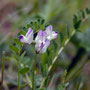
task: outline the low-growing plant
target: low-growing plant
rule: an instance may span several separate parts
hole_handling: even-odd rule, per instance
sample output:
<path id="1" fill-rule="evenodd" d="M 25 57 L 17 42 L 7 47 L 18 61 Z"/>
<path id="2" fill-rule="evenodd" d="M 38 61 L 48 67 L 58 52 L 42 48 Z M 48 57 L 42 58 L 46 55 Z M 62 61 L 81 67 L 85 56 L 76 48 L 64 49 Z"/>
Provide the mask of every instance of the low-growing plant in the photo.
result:
<path id="1" fill-rule="evenodd" d="M 88 17 L 90 13 L 90 11 L 87 7 L 84 11 L 80 11 L 76 14 L 74 15 L 73 20 L 73 28 L 71 28 L 67 25 L 65 23 L 64 28 L 64 30 L 54 30 L 52 25 L 48 24 L 44 19 L 40 18 L 36 18 L 35 20 L 31 20 L 29 24 L 28 24 L 21 30 L 20 31 L 15 39 L 14 38 L 13 44 L 10 45 L 10 47 L 14 55 L 15 59 L 16 61 L 17 59 L 18 77 L 18 90 L 20 90 L 20 88 L 22 88 L 28 85 L 30 86 L 31 90 L 47 90 L 48 88 L 48 86 L 51 80 L 50 74 L 52 69 L 55 64 L 56 61 L 58 57 L 61 53 L 67 44 L 76 32 L 81 32 L 82 34 L 82 30 L 80 30 L 80 27 L 82 24 Z M 63 80 L 62 78 L 61 83 L 57 85 L 57 90 L 65 90 L 65 89 L 69 84 L 67 77 L 67 71 L 66 69 L 63 75 Z M 33 54 L 34 52 L 34 58 L 29 57 L 31 58 L 30 59 L 26 57 L 27 52 L 23 49 L 25 45 L 29 46 L 33 48 L 34 48 Z M 39 64 L 41 73 L 38 73 L 37 67 L 38 69 L 37 63 L 37 59 L 41 59 L 40 63 Z M 26 78 L 27 82 L 25 83 L 23 83 L 21 76 L 27 77 Z M 58 43 L 55 41 L 58 40 Z M 2 71 L 2 75 L 3 77 L 3 73 Z M 3 70 L 4 72 L 4 67 Z M 63 33 L 64 32 L 66 33 Z M 6 58 L 7 60 L 7 57 Z"/>

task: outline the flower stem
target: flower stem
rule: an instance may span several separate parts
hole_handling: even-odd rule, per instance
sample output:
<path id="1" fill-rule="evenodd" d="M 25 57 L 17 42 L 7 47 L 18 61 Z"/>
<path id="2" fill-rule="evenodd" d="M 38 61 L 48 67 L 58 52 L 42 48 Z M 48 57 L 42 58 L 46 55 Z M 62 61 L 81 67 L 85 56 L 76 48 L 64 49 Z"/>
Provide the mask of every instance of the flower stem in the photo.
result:
<path id="1" fill-rule="evenodd" d="M 18 56 L 17 64 L 18 66 L 18 90 L 20 90 L 20 77 L 19 66 L 19 54 Z"/>
<path id="2" fill-rule="evenodd" d="M 2 71 L 1 82 L 1 89 L 0 90 L 2 90 L 3 86 L 3 80 L 4 72 L 5 60 L 5 51 L 3 51 L 3 60 L 2 67 Z"/>
<path id="3" fill-rule="evenodd" d="M 32 76 L 32 90 L 35 90 L 35 70 L 36 66 L 37 54 L 35 54 L 35 58 L 34 63 Z"/>
<path id="4" fill-rule="evenodd" d="M 21 51 L 24 45 L 22 45 L 20 50 L 18 54 L 17 67 L 18 65 L 18 90 L 20 90 L 20 69 L 19 71 L 20 59 L 19 61 Z"/>

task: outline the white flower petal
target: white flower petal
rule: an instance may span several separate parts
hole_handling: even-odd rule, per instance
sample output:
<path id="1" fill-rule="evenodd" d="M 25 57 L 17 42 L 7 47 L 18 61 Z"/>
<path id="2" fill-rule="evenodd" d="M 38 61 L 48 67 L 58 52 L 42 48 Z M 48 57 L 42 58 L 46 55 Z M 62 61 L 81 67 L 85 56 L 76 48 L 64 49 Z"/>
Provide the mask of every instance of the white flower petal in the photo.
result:
<path id="1" fill-rule="evenodd" d="M 23 43 L 27 43 L 27 40 L 25 36 L 21 35 L 19 38 L 19 41 Z"/>
<path id="2" fill-rule="evenodd" d="M 27 32 L 25 37 L 28 38 L 33 30 L 30 28 L 28 30 L 28 32 Z"/>
<path id="3" fill-rule="evenodd" d="M 40 30 L 38 33 L 36 38 L 35 39 L 36 44 L 37 43 L 42 43 L 40 42 L 45 41 L 47 34 L 45 31 Z"/>
<path id="4" fill-rule="evenodd" d="M 46 38 L 47 34 L 46 31 L 44 31 L 40 30 L 38 33 L 36 39 L 35 37 L 35 41 L 36 43 L 35 48 L 37 52 L 43 54 L 45 51 L 46 53 L 47 48 L 50 44 L 50 41 L 46 39 L 47 37 Z"/>
<path id="5" fill-rule="evenodd" d="M 21 35 L 19 39 L 21 41 L 19 42 L 31 44 L 33 41 L 33 31 L 30 27 L 29 29 L 25 36 Z"/>
<path id="6" fill-rule="evenodd" d="M 33 41 L 33 30 L 29 33 L 29 37 L 28 35 L 27 40 L 28 44 L 31 44 Z"/>
<path id="7" fill-rule="evenodd" d="M 45 53 L 47 49 L 50 44 L 50 42 L 51 41 L 47 40 L 46 39 L 45 44 L 41 50 L 40 49 L 40 54 L 41 54 Z"/>
<path id="8" fill-rule="evenodd" d="M 35 45 L 35 49 L 38 53 L 39 52 L 41 48 L 40 49 L 40 45 L 36 43 Z"/>
<path id="9" fill-rule="evenodd" d="M 49 25 L 46 29 L 47 36 L 48 35 L 50 35 L 52 31 L 53 28 L 52 25 Z"/>
<path id="10" fill-rule="evenodd" d="M 57 32 L 52 31 L 52 33 L 50 39 L 51 40 L 57 38 L 58 34 Z"/>
<path id="11" fill-rule="evenodd" d="M 50 25 L 46 28 L 47 38 L 49 40 L 51 40 L 56 38 L 58 34 L 57 32 L 51 30 L 53 29 L 52 25 Z"/>

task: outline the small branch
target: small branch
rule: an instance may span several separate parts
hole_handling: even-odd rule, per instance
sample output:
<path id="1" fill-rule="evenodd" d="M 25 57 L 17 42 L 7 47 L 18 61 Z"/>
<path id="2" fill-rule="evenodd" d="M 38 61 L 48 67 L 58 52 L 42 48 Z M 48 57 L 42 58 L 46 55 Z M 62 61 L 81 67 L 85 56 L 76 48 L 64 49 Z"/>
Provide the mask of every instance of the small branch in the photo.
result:
<path id="1" fill-rule="evenodd" d="M 0 90 L 2 90 L 3 86 L 3 82 L 4 72 L 5 60 L 5 51 L 3 51 L 3 60 L 2 67 L 2 71 L 1 82 L 1 89 Z"/>
<path id="2" fill-rule="evenodd" d="M 18 66 L 18 90 L 20 90 L 20 76 L 19 65 L 19 54 L 18 56 L 17 64 Z"/>
<path id="3" fill-rule="evenodd" d="M 74 29 L 71 35 L 65 42 L 64 46 L 61 47 L 58 52 L 54 59 L 51 61 L 53 61 L 51 66 L 50 64 L 48 71 L 48 74 L 51 72 L 52 68 L 56 61 L 58 57 L 61 53 L 66 45 L 67 45 L 71 38 L 75 33 L 76 31 Z M 43 78 L 40 88 L 42 88 L 46 79 L 48 78 L 46 77 L 44 78 Z M 48 75 L 47 74 L 47 76 L 48 76 Z"/>
<path id="4" fill-rule="evenodd" d="M 60 55 L 64 48 L 70 40 L 73 35 L 75 34 L 76 30 L 73 30 L 73 31 L 70 37 L 65 41 L 64 46 L 62 46 L 59 50 L 57 54 L 53 60 L 52 65 L 50 65 L 48 71 L 48 75 L 44 78 L 43 78 L 40 88 L 42 88 L 44 84 L 44 83 L 52 69 L 52 68 L 58 57 Z M 82 23 L 85 22 L 85 21 L 90 15 L 86 15 L 88 16 L 86 18 L 82 20 Z"/>
<path id="5" fill-rule="evenodd" d="M 26 74 L 26 78 L 28 82 L 28 84 L 30 87 L 31 89 L 32 87 L 31 80 L 30 79 L 28 75 L 29 74 Z"/>
<path id="6" fill-rule="evenodd" d="M 75 30 L 73 30 L 73 31 L 70 38 L 68 38 L 65 42 L 64 46 L 62 46 L 59 50 L 57 54 L 53 60 L 52 65 L 49 66 L 48 73 L 50 72 L 52 68 L 58 57 L 61 53 L 66 45 L 67 45 L 71 38 L 75 33 Z"/>
<path id="7" fill-rule="evenodd" d="M 22 45 L 20 50 L 18 54 L 17 67 L 18 65 L 18 90 L 20 90 L 20 69 L 19 71 L 20 60 L 19 59 L 21 51 L 24 45 Z"/>
<path id="8" fill-rule="evenodd" d="M 42 88 L 47 77 L 44 77 L 40 86 L 40 90 Z"/>
<path id="9" fill-rule="evenodd" d="M 36 65 L 37 55 L 36 53 L 35 57 L 33 69 L 32 78 L 32 90 L 35 90 L 35 71 Z"/>

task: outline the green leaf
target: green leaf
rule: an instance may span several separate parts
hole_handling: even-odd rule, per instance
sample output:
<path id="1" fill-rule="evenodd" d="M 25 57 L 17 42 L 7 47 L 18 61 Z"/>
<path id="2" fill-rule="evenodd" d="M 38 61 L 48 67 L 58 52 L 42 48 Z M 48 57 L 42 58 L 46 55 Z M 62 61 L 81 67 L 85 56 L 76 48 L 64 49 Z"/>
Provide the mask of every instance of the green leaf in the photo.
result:
<path id="1" fill-rule="evenodd" d="M 50 53 L 49 49 L 48 48 L 47 51 L 46 50 L 48 57 Z"/>
<path id="2" fill-rule="evenodd" d="M 48 65 L 46 63 L 44 66 L 44 77 L 47 76 L 48 72 Z"/>
<path id="3" fill-rule="evenodd" d="M 18 33 L 17 37 L 19 38 L 20 37 L 20 33 Z"/>
<path id="4" fill-rule="evenodd" d="M 27 26 L 28 30 L 30 27 L 34 30 L 33 26 L 31 24 L 27 24 Z"/>
<path id="5" fill-rule="evenodd" d="M 45 23 L 45 20 L 43 18 L 41 21 L 41 25 Z"/>
<path id="6" fill-rule="evenodd" d="M 29 67 L 25 67 L 21 69 L 20 72 L 21 74 L 25 74 L 28 73 L 29 69 Z"/>
<path id="7" fill-rule="evenodd" d="M 21 54 L 20 59 L 21 61 L 26 53 L 26 51 L 25 51 Z"/>
<path id="8" fill-rule="evenodd" d="M 78 19 L 76 15 L 74 15 L 73 22 L 73 24 L 76 24 Z"/>
<path id="9" fill-rule="evenodd" d="M 40 29 L 40 27 L 38 23 L 38 22 L 35 21 L 34 24 L 34 26 L 36 30 Z"/>
<path id="10" fill-rule="evenodd" d="M 37 20 L 40 25 L 40 19 L 41 18 L 37 19 Z"/>
<path id="11" fill-rule="evenodd" d="M 64 38 L 62 33 L 60 31 L 59 33 L 59 37 L 61 45 L 62 43 Z"/>
<path id="12" fill-rule="evenodd" d="M 45 81 L 45 87 L 47 87 L 50 79 L 51 78 L 47 78 Z"/>
<path id="13" fill-rule="evenodd" d="M 20 45 L 24 44 L 19 41 L 19 38 L 15 38 L 14 41 L 16 44 Z"/>
<path id="14" fill-rule="evenodd" d="M 16 46 L 10 45 L 10 47 L 13 51 L 18 52 L 19 50 Z"/>
<path id="15" fill-rule="evenodd" d="M 27 24 L 27 28 L 30 28 L 32 26 L 29 24 Z"/>
<path id="16" fill-rule="evenodd" d="M 20 58 L 20 63 L 24 65 L 24 66 L 28 66 L 30 70 L 32 69 L 33 65 L 33 59 L 32 59 L 29 57 L 24 56 L 23 58 Z"/>
<path id="17" fill-rule="evenodd" d="M 90 14 L 90 11 L 87 7 L 85 10 L 87 14 Z"/>
<path id="18" fill-rule="evenodd" d="M 5 60 L 16 60 L 16 58 L 15 57 L 11 57 L 7 56 L 6 55 Z"/>
<path id="19" fill-rule="evenodd" d="M 26 83 L 24 84 L 23 84 L 19 87 L 22 88 L 26 87 L 29 83 Z"/>
<path id="20" fill-rule="evenodd" d="M 66 83 L 65 86 L 65 88 L 70 84 L 68 83 Z"/>
<path id="21" fill-rule="evenodd" d="M 81 20 L 78 20 L 77 23 L 74 24 L 74 27 L 77 31 L 78 29 L 79 28 L 81 24 Z"/>
<path id="22" fill-rule="evenodd" d="M 80 40 L 79 45 L 84 48 L 88 51 L 90 51 L 90 29 L 86 29 L 88 30 L 84 30 L 86 31 L 82 33 L 78 32 L 77 35 L 76 33 L 77 39 L 79 42 Z"/>
<path id="23" fill-rule="evenodd" d="M 44 88 L 40 88 L 42 89 L 38 89 L 40 90 L 44 90 Z"/>
<path id="24" fill-rule="evenodd" d="M 66 28 L 67 32 L 67 36 L 70 37 L 70 29 L 68 25 L 67 26 L 67 30 Z"/>
<path id="25" fill-rule="evenodd" d="M 58 47 L 57 43 L 53 40 L 52 41 L 54 48 L 55 52 L 56 51 Z"/>
<path id="26" fill-rule="evenodd" d="M 51 24 L 47 24 L 46 23 L 45 28 L 49 26 Z"/>
<path id="27" fill-rule="evenodd" d="M 48 64 L 44 64 L 40 63 L 40 67 L 41 71 L 43 77 L 47 76 L 48 68 Z"/>
<path id="28" fill-rule="evenodd" d="M 38 28 L 38 23 L 35 21 L 31 21 L 30 24 L 32 29 L 36 31 Z"/>
<path id="29" fill-rule="evenodd" d="M 20 33 L 20 35 L 25 35 L 27 33 L 25 31 L 21 30 Z"/>
<path id="30" fill-rule="evenodd" d="M 85 10 L 85 12 L 81 10 L 81 11 L 77 13 L 77 17 L 75 14 L 73 20 L 73 24 L 74 28 L 78 31 L 78 30 L 80 27 L 81 23 L 86 16 L 85 15 L 90 13 L 90 11 L 87 7 Z"/>
<path id="31" fill-rule="evenodd" d="M 37 75 L 36 73 L 35 78 L 35 83 L 36 81 L 35 85 L 36 83 L 36 87 L 40 86 L 42 81 L 42 76 L 41 75 Z M 39 89 L 34 89 L 37 90 Z"/>
<path id="32" fill-rule="evenodd" d="M 44 64 L 48 63 L 49 57 L 48 59 L 47 53 L 44 53 L 42 56 L 42 64 Z"/>
<path id="33" fill-rule="evenodd" d="M 81 19 L 78 20 L 78 18 L 75 14 L 73 20 L 73 25 L 76 30 L 78 30 L 78 28 L 79 28 L 81 23 Z"/>
<path id="34" fill-rule="evenodd" d="M 31 21 L 30 23 L 33 27 L 34 24 L 35 23 Z"/>
<path id="35" fill-rule="evenodd" d="M 37 20 L 40 25 L 44 24 L 45 22 L 45 20 L 40 18 Z"/>
<path id="36" fill-rule="evenodd" d="M 44 26 L 46 25 L 42 24 L 40 28 L 42 30 L 44 30 Z"/>
<path id="37" fill-rule="evenodd" d="M 85 18 L 85 14 L 84 11 L 81 11 L 82 16 L 83 20 Z"/>
<path id="38" fill-rule="evenodd" d="M 43 78 L 44 76 L 44 69 L 42 63 L 40 63 L 40 67 Z"/>
<path id="39" fill-rule="evenodd" d="M 26 33 L 28 31 L 26 27 L 23 27 L 23 29 Z"/>

